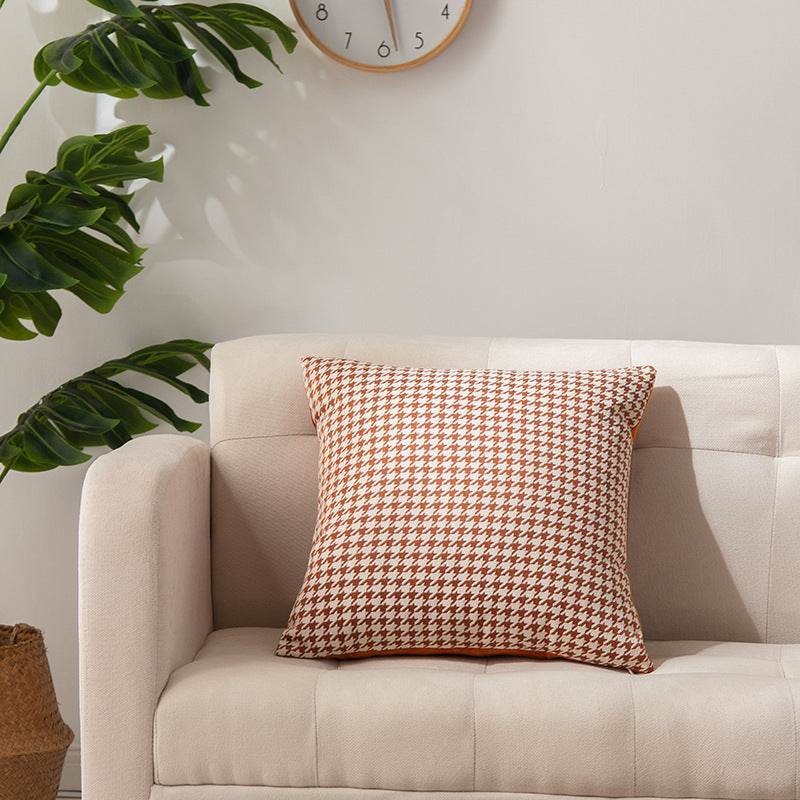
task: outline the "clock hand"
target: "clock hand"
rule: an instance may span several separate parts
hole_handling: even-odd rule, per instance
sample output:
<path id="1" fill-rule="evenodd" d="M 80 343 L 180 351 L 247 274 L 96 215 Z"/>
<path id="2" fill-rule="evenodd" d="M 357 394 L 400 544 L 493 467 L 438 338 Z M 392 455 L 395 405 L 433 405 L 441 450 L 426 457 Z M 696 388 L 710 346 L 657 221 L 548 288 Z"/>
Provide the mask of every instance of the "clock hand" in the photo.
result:
<path id="1" fill-rule="evenodd" d="M 393 16 L 391 8 L 390 0 L 384 0 L 386 10 L 389 21 L 390 27 L 391 32 L 395 50 L 398 50 L 398 44 L 396 34 L 395 26 Z"/>

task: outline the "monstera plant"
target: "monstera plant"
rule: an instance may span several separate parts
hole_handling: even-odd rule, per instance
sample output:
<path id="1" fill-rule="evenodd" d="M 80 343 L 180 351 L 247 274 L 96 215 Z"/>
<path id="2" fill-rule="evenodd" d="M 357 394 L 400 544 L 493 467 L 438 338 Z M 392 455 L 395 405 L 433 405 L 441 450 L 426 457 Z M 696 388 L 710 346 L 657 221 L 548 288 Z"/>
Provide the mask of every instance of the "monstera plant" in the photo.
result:
<path id="1" fill-rule="evenodd" d="M 163 161 L 139 158 L 149 146 L 151 133 L 145 125 L 131 125 L 113 131 L 69 138 L 59 147 L 53 166 L 46 171 L 32 170 L 11 191 L 0 224 L 0 338 L 19 340 L 54 335 L 62 312 L 56 296 L 61 289 L 72 293 L 95 312 L 108 313 L 124 292 L 126 282 L 142 270 L 143 249 L 131 237 L 139 228 L 126 185 L 134 180 L 162 181 Z M 78 33 L 47 44 L 36 56 L 33 70 L 39 83 L 0 137 L 0 155 L 32 104 L 48 87 L 63 83 L 80 90 L 129 99 L 140 94 L 156 99 L 186 98 L 206 107 L 209 90 L 196 60 L 197 49 L 250 89 L 262 84 L 241 70 L 234 51 L 254 49 L 277 67 L 268 36 L 275 39 L 291 54 L 297 41 L 290 27 L 264 9 L 241 3 L 162 3 L 152 0 L 137 5 L 131 0 L 87 0 L 107 13 L 106 18 Z M 164 421 L 180 431 L 194 431 L 200 424 L 180 418 L 164 400 L 120 382 L 117 378 L 126 373 L 141 373 L 202 403 L 208 394 L 179 376 L 198 364 L 208 369 L 209 343 L 183 339 L 150 346 L 95 367 L 51 391 L 20 415 L 14 428 L 0 436 L 0 483 L 11 469 L 32 472 L 81 463 L 91 458 L 85 448 L 118 446 Z"/>

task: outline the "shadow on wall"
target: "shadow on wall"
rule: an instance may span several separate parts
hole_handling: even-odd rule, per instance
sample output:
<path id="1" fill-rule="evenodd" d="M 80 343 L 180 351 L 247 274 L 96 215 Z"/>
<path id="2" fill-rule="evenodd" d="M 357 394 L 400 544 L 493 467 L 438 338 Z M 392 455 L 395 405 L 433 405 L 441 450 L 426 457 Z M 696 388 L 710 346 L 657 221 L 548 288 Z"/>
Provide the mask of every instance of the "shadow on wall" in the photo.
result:
<path id="1" fill-rule="evenodd" d="M 324 199 L 338 183 L 346 187 L 352 176 L 347 175 L 367 132 L 352 130 L 345 114 L 320 113 L 320 106 L 329 112 L 338 106 L 337 96 L 352 89 L 344 82 L 330 79 L 330 66 L 308 49 L 299 46 L 293 56 L 274 48 L 285 75 L 279 74 L 265 62 L 242 59 L 246 71 L 264 81 L 263 87 L 250 91 L 238 85 L 228 75 L 209 71 L 206 78 L 213 91 L 207 96 L 212 108 L 197 108 L 188 99 L 164 103 L 142 99 L 116 102 L 115 114 L 125 125 L 146 119 L 158 142 L 167 145 L 165 185 L 144 187 L 138 197 L 145 225 L 143 232 L 151 247 L 157 247 L 159 264 L 186 260 L 213 262 L 231 270 L 237 261 L 243 266 L 283 270 L 297 261 L 298 219 L 306 229 L 317 219 L 333 212 Z M 287 154 L 302 153 L 303 164 L 287 164 Z"/>
<path id="2" fill-rule="evenodd" d="M 142 98 L 115 102 L 113 112 L 117 121 L 126 124 L 147 120 L 156 141 L 167 146 L 165 185 L 143 187 L 138 196 L 147 245 L 157 249 L 158 263 L 185 261 L 214 262 L 231 270 L 235 261 L 245 266 L 288 271 L 299 265 L 308 277 L 331 268 L 322 256 L 317 263 L 306 263 L 309 249 L 323 256 L 332 247 L 341 254 L 356 253 L 354 240 L 372 236 L 364 220 L 398 190 L 391 180 L 399 161 L 422 170 L 419 157 L 441 159 L 444 153 L 424 135 L 431 132 L 431 96 L 448 91 L 475 54 L 475 39 L 483 36 L 493 17 L 492 9 L 477 3 L 462 33 L 446 54 L 421 68 L 393 75 L 376 75 L 342 67 L 312 48 L 298 29 L 299 45 L 291 56 L 275 45 L 274 53 L 285 74 L 279 74 L 267 62 L 245 52 L 240 60 L 244 70 L 265 83 L 254 91 L 238 86 L 226 72 L 206 70 L 211 108 L 199 109 L 186 98 L 166 103 Z M 323 232 L 337 231 L 338 241 L 309 246 L 307 239 L 317 226 Z M 387 95 L 397 97 L 392 119 L 387 119 Z M 280 16 L 293 25 L 289 10 Z M 385 207 L 396 213 L 396 199 Z M 420 184 L 418 200 L 424 198 L 424 185 Z"/>
<path id="3" fill-rule="evenodd" d="M 635 603 L 640 615 L 646 640 L 764 641 L 765 631 L 759 630 L 732 575 L 701 503 L 696 467 L 701 470 L 700 481 L 721 489 L 733 460 L 746 454 L 692 450 L 685 417 L 678 394 L 670 387 L 655 388 L 642 428 L 655 417 L 669 418 L 671 446 L 659 447 L 646 446 L 635 448 L 631 474 L 628 546 L 630 579 Z M 736 518 L 736 508 L 724 511 L 734 529 L 738 522 L 739 530 L 725 531 L 726 538 L 746 536 L 745 522 Z M 741 496 L 751 503 L 759 499 L 750 496 L 749 476 L 740 472 L 734 462 L 732 479 L 742 481 Z M 756 564 L 744 564 L 751 581 L 758 577 Z"/>
<path id="4" fill-rule="evenodd" d="M 165 185 L 144 187 L 138 197 L 145 226 L 143 233 L 151 247 L 157 246 L 159 264 L 188 260 L 212 262 L 230 268 L 234 259 L 244 265 L 278 268 L 291 258 L 296 232 L 293 220 L 322 214 L 315 202 L 317 181 L 336 181 L 336 172 L 346 163 L 357 143 L 341 131 L 336 119 L 323 120 L 311 110 L 303 74 L 314 66 L 307 62 L 298 69 L 297 61 L 309 62 L 308 53 L 294 55 L 276 54 L 280 64 L 293 59 L 292 78 L 278 74 L 266 63 L 249 67 L 248 72 L 264 80 L 264 87 L 248 91 L 216 71 L 208 75 L 211 108 L 197 108 L 188 99 L 164 103 L 142 99 L 117 102 L 115 113 L 126 125 L 146 119 L 158 142 L 166 145 Z M 291 177 L 296 170 L 285 163 L 287 138 L 295 140 L 293 147 L 309 154 L 302 182 Z M 320 158 L 320 150 L 338 152 L 338 160 Z M 281 110 L 270 114 L 270 106 Z"/>
<path id="5" fill-rule="evenodd" d="M 148 123 L 156 146 L 164 148 L 165 176 L 163 184 L 147 184 L 138 191 L 135 205 L 142 227 L 140 242 L 149 249 L 145 257 L 146 268 L 133 288 L 139 305 L 155 309 L 168 305 L 171 317 L 182 319 L 190 331 L 194 320 L 204 319 L 203 337 L 214 340 L 273 330 L 293 330 L 299 325 L 297 307 L 283 298 L 302 296 L 307 283 L 330 264 L 312 262 L 298 251 L 299 230 L 328 211 L 320 200 L 320 184 L 335 184 L 359 145 L 336 117 L 325 117 L 314 110 L 314 91 L 320 92 L 325 73 L 310 53 L 299 48 L 292 56 L 275 47 L 275 58 L 285 71 L 283 76 L 265 61 L 247 57 L 239 59 L 244 70 L 265 83 L 252 91 L 240 86 L 227 74 L 205 69 L 211 108 L 199 108 L 186 98 L 164 103 L 143 98 L 113 103 L 116 124 Z M 290 153 L 304 152 L 304 165 L 289 163 Z"/>

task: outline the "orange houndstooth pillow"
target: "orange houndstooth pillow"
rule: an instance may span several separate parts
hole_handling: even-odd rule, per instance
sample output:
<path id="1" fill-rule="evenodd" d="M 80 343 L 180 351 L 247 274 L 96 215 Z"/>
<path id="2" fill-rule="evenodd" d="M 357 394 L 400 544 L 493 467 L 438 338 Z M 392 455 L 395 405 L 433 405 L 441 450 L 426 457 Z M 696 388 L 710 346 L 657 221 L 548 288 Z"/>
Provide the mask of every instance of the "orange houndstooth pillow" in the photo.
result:
<path id="1" fill-rule="evenodd" d="M 371 655 L 440 653 L 558 657 L 643 672 L 652 670 L 626 572 L 627 501 L 633 437 L 651 393 L 656 371 L 650 366 L 575 372 L 533 372 L 490 370 L 445 370 L 375 365 L 348 360 L 307 357 L 303 361 L 312 416 L 320 441 L 318 517 L 306 576 L 277 649 L 277 655 L 303 657 L 359 657 Z"/>

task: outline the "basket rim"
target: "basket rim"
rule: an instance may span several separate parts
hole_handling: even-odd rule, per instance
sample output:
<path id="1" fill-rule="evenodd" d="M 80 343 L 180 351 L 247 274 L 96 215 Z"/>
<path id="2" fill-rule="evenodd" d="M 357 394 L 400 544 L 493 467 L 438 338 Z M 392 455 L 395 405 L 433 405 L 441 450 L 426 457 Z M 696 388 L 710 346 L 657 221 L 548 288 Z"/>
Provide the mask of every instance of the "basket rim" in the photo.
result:
<path id="1" fill-rule="evenodd" d="M 43 641 L 42 631 L 26 623 L 20 623 L 13 625 L 0 625 L 0 649 L 12 648 L 36 644 Z"/>

